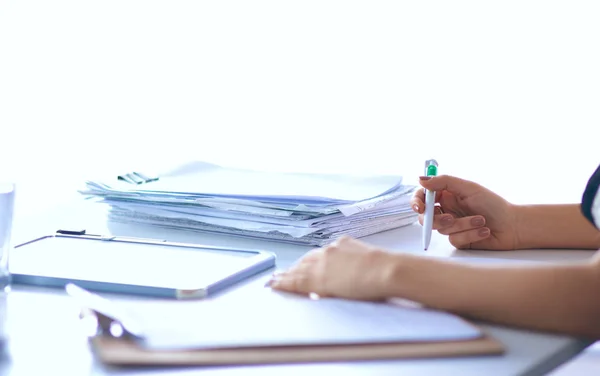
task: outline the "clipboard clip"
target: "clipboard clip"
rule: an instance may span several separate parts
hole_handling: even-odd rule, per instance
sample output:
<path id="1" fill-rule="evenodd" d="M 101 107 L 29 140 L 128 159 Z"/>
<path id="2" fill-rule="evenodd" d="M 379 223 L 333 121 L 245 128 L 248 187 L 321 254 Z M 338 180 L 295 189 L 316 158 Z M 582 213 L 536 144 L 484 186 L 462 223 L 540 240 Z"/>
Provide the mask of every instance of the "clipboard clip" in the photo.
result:
<path id="1" fill-rule="evenodd" d="M 81 308 L 80 318 L 90 332 L 88 334 L 92 337 L 102 336 L 123 339 L 131 339 L 140 340 L 144 338 L 143 332 L 136 322 L 131 319 L 118 309 L 115 304 L 72 283 L 68 283 L 65 287 L 67 294 L 72 297 L 80 304 Z"/>
<path id="2" fill-rule="evenodd" d="M 117 176 L 118 180 L 124 181 L 128 183 L 138 185 L 148 183 L 150 182 L 159 180 L 159 178 L 155 176 L 148 176 L 142 173 L 138 172 L 130 172 L 132 173 L 128 173 Z"/>

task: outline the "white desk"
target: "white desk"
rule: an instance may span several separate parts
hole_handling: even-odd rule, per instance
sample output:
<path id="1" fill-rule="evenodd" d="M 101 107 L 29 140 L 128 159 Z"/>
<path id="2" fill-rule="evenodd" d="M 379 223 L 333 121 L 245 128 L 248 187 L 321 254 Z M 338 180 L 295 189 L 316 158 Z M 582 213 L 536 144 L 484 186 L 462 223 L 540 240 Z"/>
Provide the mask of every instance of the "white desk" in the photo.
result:
<path id="1" fill-rule="evenodd" d="M 195 374 L 218 375 L 286 375 L 341 372 L 347 375 L 543 375 L 581 352 L 590 342 L 565 336 L 537 333 L 484 324 L 483 327 L 507 347 L 507 354 L 500 356 L 455 358 L 448 359 L 410 360 L 320 364 L 209 368 L 125 370 L 108 369 L 94 360 L 77 320 L 78 308 L 61 290 L 15 286 L 9 297 L 7 330 L 12 337 L 0 366 L 0 375 L 23 376 L 37 374 L 58 374 L 62 376 L 87 374 L 100 375 L 164 375 L 168 374 L 187 375 Z M 66 227 L 85 228 L 91 233 L 108 233 L 219 245 L 239 245 L 267 249 L 278 254 L 278 267 L 285 267 L 303 255 L 309 248 L 237 238 L 118 225 L 107 225 L 98 206 L 61 208 L 31 220 L 21 221 L 16 224 L 15 240 L 19 242 Z M 466 252 L 455 252 L 444 237 L 435 236 L 428 254 L 440 256 L 470 256 L 516 258 L 539 260 L 588 258 L 592 253 L 587 251 Z M 420 227 L 416 225 L 370 237 L 370 242 L 398 251 L 420 252 Z M 268 272 L 225 293 L 237 293 L 262 287 L 262 282 L 269 276 Z"/>

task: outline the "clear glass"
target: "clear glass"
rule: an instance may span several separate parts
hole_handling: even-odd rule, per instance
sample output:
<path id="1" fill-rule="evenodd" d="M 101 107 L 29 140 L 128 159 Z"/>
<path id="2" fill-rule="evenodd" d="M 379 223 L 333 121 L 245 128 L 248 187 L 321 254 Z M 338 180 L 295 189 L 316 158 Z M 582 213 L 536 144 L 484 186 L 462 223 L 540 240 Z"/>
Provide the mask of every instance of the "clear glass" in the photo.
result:
<path id="1" fill-rule="evenodd" d="M 0 182 L 0 293 L 8 291 L 11 285 L 11 276 L 9 268 L 9 254 L 12 246 L 11 239 L 14 215 L 15 189 L 15 185 L 12 183 L 6 183 Z"/>

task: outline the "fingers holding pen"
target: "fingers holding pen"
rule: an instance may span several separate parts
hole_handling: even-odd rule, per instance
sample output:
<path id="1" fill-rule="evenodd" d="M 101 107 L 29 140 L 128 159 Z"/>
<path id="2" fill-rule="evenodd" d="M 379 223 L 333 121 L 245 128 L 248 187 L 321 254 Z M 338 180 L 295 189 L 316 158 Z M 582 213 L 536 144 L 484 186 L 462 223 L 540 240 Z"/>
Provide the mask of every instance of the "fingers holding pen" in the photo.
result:
<path id="1" fill-rule="evenodd" d="M 455 218 L 451 225 L 439 228 L 436 230 L 441 234 L 448 235 L 450 243 L 458 249 L 470 248 L 471 244 L 478 242 L 487 238 L 491 235 L 491 230 L 485 226 L 486 222 L 484 217 L 479 215 L 460 218 Z M 442 223 L 440 220 L 438 223 Z"/>
<path id="2" fill-rule="evenodd" d="M 423 189 L 418 189 L 414 194 L 410 201 L 411 206 L 414 211 L 420 214 L 424 213 L 425 206 L 424 203 L 425 197 Z"/>
<path id="3" fill-rule="evenodd" d="M 449 234 L 449 241 L 452 245 L 458 249 L 464 249 L 471 248 L 471 245 L 474 244 L 491 236 L 491 232 L 489 228 L 485 227 L 478 228 L 472 229 L 465 231 Z"/>
<path id="4" fill-rule="evenodd" d="M 413 196 L 410 201 L 410 204 L 414 211 L 420 214 L 423 214 L 425 210 L 425 192 L 423 188 L 417 190 Z M 436 192 L 436 197 L 435 201 L 439 203 L 440 197 L 441 199 L 442 192 Z M 439 211 L 438 207 L 435 212 Z"/>
<path id="5" fill-rule="evenodd" d="M 433 229 L 444 235 L 449 235 L 461 232 L 484 228 L 486 223 L 485 218 L 479 215 L 465 217 L 459 218 L 455 218 L 451 213 L 443 213 L 437 210 L 440 207 L 436 207 L 436 212 L 433 219 Z M 420 214 L 418 219 L 420 224 L 423 225 L 424 218 L 424 214 Z"/>
<path id="6" fill-rule="evenodd" d="M 480 215 L 474 215 L 476 216 L 471 216 L 459 218 L 454 219 L 451 224 L 438 228 L 438 233 L 445 235 L 450 235 L 456 233 L 473 230 L 485 227 L 486 222 L 484 217 Z"/>
<path id="7" fill-rule="evenodd" d="M 452 214 L 446 213 L 442 213 L 441 208 L 442 207 L 436 206 L 434 210 L 435 214 L 433 218 L 433 222 L 432 229 L 437 230 L 450 227 L 453 225 L 456 220 Z M 419 223 L 423 226 L 424 218 L 424 214 L 420 214 L 418 218 Z"/>

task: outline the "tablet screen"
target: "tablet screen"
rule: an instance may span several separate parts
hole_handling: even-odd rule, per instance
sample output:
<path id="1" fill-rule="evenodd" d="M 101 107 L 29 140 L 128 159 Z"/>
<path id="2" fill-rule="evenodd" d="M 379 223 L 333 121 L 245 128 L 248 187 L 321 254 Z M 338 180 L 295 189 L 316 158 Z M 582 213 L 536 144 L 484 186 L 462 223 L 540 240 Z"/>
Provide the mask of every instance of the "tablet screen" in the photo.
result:
<path id="1" fill-rule="evenodd" d="M 87 281 L 166 288 L 193 290 L 209 285 L 225 278 L 253 264 L 261 254 L 257 252 L 228 250 L 177 247 L 164 244 L 143 244 L 113 241 L 91 240 L 83 238 L 55 237 L 47 237 L 15 248 L 10 256 L 10 272 L 16 275 Z"/>

